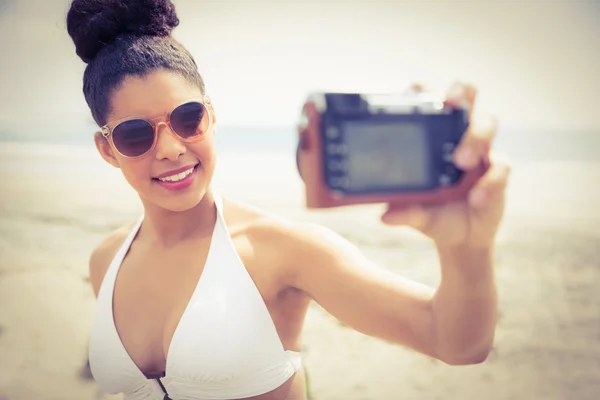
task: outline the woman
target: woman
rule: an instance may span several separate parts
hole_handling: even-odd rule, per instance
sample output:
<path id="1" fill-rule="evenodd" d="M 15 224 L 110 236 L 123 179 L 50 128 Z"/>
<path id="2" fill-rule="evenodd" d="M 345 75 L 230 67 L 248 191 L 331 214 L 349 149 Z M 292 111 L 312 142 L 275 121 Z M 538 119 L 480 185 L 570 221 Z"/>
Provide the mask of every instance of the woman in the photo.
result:
<path id="1" fill-rule="evenodd" d="M 488 173 L 477 182 L 466 201 L 430 209 L 388 210 L 382 217 L 385 224 L 407 224 L 431 237 L 439 254 L 442 282 L 436 290 L 402 278 L 372 264 L 355 247 L 332 232 L 312 224 L 291 222 L 265 213 L 245 204 L 223 199 L 210 188 L 216 160 L 213 132 L 218 119 L 192 57 L 169 33 L 179 23 L 173 5 L 167 0 L 116 2 L 108 0 L 74 0 L 67 16 L 68 31 L 82 60 L 87 64 L 82 91 L 100 130 L 95 136 L 96 147 L 105 161 L 120 170 L 139 195 L 145 211 L 137 221 L 110 234 L 94 251 L 90 260 L 90 276 L 98 307 L 90 344 L 90 365 L 94 378 L 107 393 L 124 393 L 127 399 L 306 399 L 305 380 L 299 350 L 304 315 L 311 300 L 357 331 L 407 347 L 455 366 L 485 361 L 493 341 L 497 306 L 492 258 L 494 238 L 503 213 L 508 166 L 494 161 Z M 466 169 L 474 167 L 488 153 L 495 129 L 492 119 L 471 117 L 471 126 L 456 154 L 457 164 Z M 455 104 L 466 102 L 473 106 L 476 89 L 467 85 L 456 85 L 446 101 Z"/>

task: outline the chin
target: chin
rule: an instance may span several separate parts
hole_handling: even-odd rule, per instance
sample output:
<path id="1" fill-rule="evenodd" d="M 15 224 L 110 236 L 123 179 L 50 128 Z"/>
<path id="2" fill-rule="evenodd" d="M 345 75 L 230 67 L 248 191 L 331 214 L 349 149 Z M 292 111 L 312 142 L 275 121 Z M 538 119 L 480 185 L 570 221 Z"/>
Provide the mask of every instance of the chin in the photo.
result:
<path id="1" fill-rule="evenodd" d="M 196 200 L 192 199 L 169 201 L 158 201 L 154 203 L 159 207 L 165 210 L 173 212 L 184 212 L 194 208 L 201 202 L 201 198 Z"/>

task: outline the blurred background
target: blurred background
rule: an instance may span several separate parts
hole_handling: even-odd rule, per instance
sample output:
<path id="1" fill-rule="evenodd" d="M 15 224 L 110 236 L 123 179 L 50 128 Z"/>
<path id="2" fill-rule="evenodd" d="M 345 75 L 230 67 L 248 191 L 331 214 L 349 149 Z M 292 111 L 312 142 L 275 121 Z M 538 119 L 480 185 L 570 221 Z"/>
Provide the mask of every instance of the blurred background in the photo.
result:
<path id="1" fill-rule="evenodd" d="M 214 185 L 223 193 L 288 217 L 319 222 L 344 235 L 382 266 L 435 286 L 439 279 L 436 256 L 431 244 L 412 231 L 382 226 L 377 218 L 383 209 L 378 205 L 309 212 L 303 207 L 303 188 L 295 167 L 296 124 L 307 93 L 320 90 L 397 91 L 418 80 L 440 91 L 455 81 L 469 81 L 479 88 L 476 112 L 494 113 L 500 122 L 495 148 L 509 155 L 513 163 L 506 218 L 498 237 L 497 265 L 501 312 L 495 349 L 484 365 L 453 368 L 392 345 L 371 339 L 341 326 L 315 304 L 306 318 L 304 355 L 314 399 L 598 399 L 600 390 L 600 183 L 600 0 L 514 1 L 310 1 L 174 0 L 181 23 L 172 34 L 193 53 L 217 111 L 220 157 Z M 87 277 L 88 254 L 108 232 L 140 215 L 141 205 L 118 171 L 102 162 L 91 139 L 96 128 L 82 94 L 83 65 L 64 26 L 69 0 L 0 0 L 0 400 L 111 398 L 100 392 L 85 370 L 88 333 L 94 313 L 94 301 Z"/>

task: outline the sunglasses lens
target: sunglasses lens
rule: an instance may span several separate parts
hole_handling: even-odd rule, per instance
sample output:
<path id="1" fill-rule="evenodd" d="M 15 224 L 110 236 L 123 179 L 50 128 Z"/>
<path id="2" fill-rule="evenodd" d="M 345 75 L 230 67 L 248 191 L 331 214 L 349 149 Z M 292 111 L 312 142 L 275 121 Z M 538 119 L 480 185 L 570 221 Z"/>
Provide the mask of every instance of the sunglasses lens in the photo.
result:
<path id="1" fill-rule="evenodd" d="M 113 141 L 116 148 L 124 155 L 130 157 L 134 157 L 142 155 L 151 149 L 154 141 L 154 130 L 152 126 L 149 122 L 142 120 L 129 120 L 118 125 L 113 131 Z"/>
<path id="2" fill-rule="evenodd" d="M 203 104 L 198 102 L 190 102 L 177 107 L 171 114 L 171 125 L 173 129 L 178 135 L 184 139 L 194 138 L 202 135 L 206 133 L 208 129 L 209 121 L 207 110 Z"/>

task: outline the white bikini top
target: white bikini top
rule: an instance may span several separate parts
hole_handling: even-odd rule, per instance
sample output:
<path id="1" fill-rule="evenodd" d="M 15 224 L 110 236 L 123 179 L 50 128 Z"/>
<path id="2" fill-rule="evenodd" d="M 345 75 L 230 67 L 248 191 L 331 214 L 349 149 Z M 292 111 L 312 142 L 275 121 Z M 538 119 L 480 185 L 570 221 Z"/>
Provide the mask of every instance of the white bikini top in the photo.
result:
<path id="1" fill-rule="evenodd" d="M 205 266 L 197 285 L 175 330 L 167 353 L 165 377 L 149 379 L 135 364 L 122 344 L 114 323 L 113 312 L 113 294 L 116 277 L 123 260 L 143 221 L 143 215 L 137 222 L 115 256 L 105 275 L 98 294 L 96 315 L 90 340 L 89 357 L 91 371 L 100 388 L 110 394 L 123 393 L 126 400 L 157 399 L 187 400 L 194 399 L 213 400 L 247 398 L 272 391 L 287 381 L 302 365 L 300 353 L 284 349 L 270 315 L 261 295 L 237 254 L 223 218 L 221 197 L 215 195 L 217 218 Z"/>

